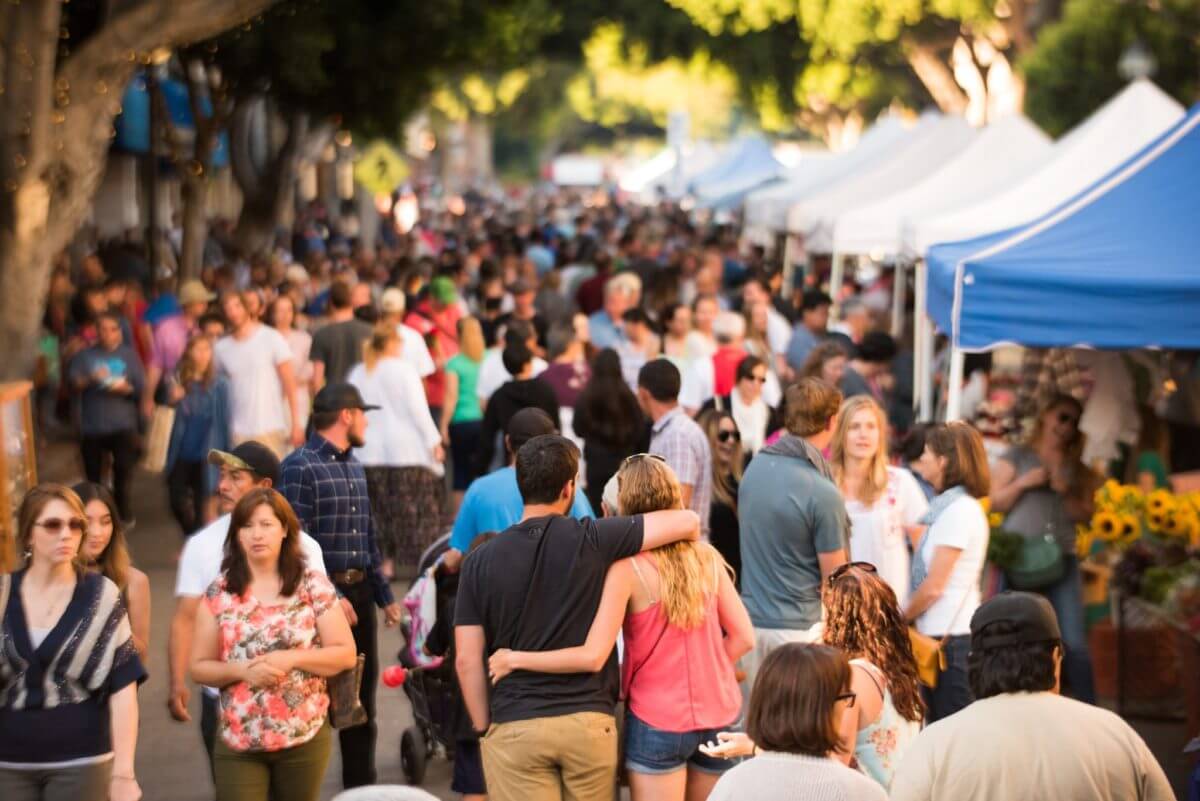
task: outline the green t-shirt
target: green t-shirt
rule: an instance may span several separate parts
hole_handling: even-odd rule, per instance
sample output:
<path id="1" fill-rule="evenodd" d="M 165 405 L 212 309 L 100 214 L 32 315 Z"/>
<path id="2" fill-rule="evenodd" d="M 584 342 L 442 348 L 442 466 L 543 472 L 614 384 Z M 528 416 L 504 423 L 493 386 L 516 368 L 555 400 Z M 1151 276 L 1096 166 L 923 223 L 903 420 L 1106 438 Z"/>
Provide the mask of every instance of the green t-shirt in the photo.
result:
<path id="1" fill-rule="evenodd" d="M 1151 451 L 1143 451 L 1138 455 L 1135 472 L 1139 475 L 1144 472 L 1152 473 L 1155 479 L 1155 487 L 1160 488 L 1170 488 L 1170 483 L 1165 464 L 1158 453 Z"/>
<path id="2" fill-rule="evenodd" d="M 445 368 L 447 372 L 454 373 L 458 378 L 458 397 L 450 423 L 471 422 L 481 420 L 483 416 L 476 390 L 480 366 L 479 362 L 473 361 L 460 352 L 448 361 Z"/>

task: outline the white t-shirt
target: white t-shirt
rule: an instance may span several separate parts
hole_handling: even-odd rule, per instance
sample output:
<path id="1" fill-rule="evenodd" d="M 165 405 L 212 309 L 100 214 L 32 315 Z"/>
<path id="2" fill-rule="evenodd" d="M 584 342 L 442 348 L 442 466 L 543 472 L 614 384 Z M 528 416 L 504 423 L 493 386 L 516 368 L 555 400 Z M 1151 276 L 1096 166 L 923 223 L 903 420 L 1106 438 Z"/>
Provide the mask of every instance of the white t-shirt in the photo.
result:
<path id="1" fill-rule="evenodd" d="M 481 364 L 476 385 L 476 394 L 484 403 L 503 385 L 513 378 L 503 364 L 502 348 L 494 348 L 487 351 Z M 548 366 L 547 362 L 540 357 L 534 356 L 532 360 L 532 376 L 536 377 L 546 370 Z"/>
<path id="2" fill-rule="evenodd" d="M 793 330 L 786 318 L 773 307 L 770 307 L 767 314 L 767 343 L 773 355 L 786 354 Z"/>
<path id="3" fill-rule="evenodd" d="M 288 430 L 282 386 L 278 373 L 278 366 L 292 361 L 292 351 L 283 336 L 273 328 L 260 324 L 246 340 L 239 340 L 231 335 L 223 337 L 215 344 L 214 356 L 217 369 L 227 377 L 230 383 L 231 427 L 234 437 L 244 439 Z"/>
<path id="4" fill-rule="evenodd" d="M 928 502 L 916 481 L 907 470 L 888 466 L 888 486 L 873 505 L 868 506 L 856 500 L 846 499 L 846 509 L 851 522 L 850 545 L 850 560 L 868 562 L 876 566 L 879 577 L 893 589 L 901 610 L 905 607 L 909 596 L 910 576 L 910 560 L 905 527 L 916 525 L 928 508 Z"/>
<path id="5" fill-rule="evenodd" d="M 420 378 L 424 378 L 436 372 L 436 366 L 429 351 L 427 343 L 419 332 L 407 325 L 402 323 L 396 326 L 402 345 L 402 358 L 414 368 Z"/>
<path id="6" fill-rule="evenodd" d="M 440 432 L 431 415 L 420 379 L 411 364 L 401 358 L 385 358 L 379 360 L 371 372 L 361 363 L 350 370 L 346 380 L 358 389 L 366 402 L 381 408 L 365 412 L 368 420 L 364 447 L 355 449 L 354 456 L 367 466 L 414 466 L 435 468 L 432 450 L 441 440 Z"/>
<path id="7" fill-rule="evenodd" d="M 961 550 L 960 557 L 955 563 L 943 594 L 916 620 L 916 627 L 921 633 L 932 636 L 970 634 L 970 619 L 980 604 L 980 578 L 985 560 L 990 529 L 983 509 L 975 498 L 963 495 L 943 511 L 926 533 L 920 547 L 926 566 L 931 565 L 936 547 L 943 546 Z"/>
<path id="8" fill-rule="evenodd" d="M 220 576 L 225 544 L 231 520 L 231 514 L 225 514 L 190 536 L 185 543 L 178 565 L 175 592 L 176 597 L 202 597 L 210 585 Z M 326 571 L 320 545 L 306 533 L 300 532 L 300 545 L 306 557 L 307 567 L 324 575 Z M 205 692 L 214 696 L 219 692 L 215 688 L 204 687 Z"/>
<path id="9" fill-rule="evenodd" d="M 976 701 L 964 709 L 927 727 L 913 740 L 897 768 L 891 786 L 891 801 L 1014 801 L 1018 799 L 1087 799 L 1091 801 L 1174 801 L 1175 796 L 1163 770 L 1140 736 L 1126 722 L 1107 710 L 1047 692 L 1003 694 Z"/>

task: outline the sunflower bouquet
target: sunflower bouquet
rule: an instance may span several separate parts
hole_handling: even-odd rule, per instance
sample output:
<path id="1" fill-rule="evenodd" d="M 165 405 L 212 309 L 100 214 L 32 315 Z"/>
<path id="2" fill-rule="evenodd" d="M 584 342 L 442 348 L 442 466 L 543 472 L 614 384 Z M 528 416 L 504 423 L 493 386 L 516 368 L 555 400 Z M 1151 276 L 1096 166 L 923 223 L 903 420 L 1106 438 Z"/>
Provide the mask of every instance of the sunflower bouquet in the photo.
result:
<path id="1" fill-rule="evenodd" d="M 1121 551 L 1143 538 L 1165 543 L 1180 544 L 1187 548 L 1200 548 L 1200 493 L 1175 494 L 1166 489 L 1157 489 L 1146 495 L 1137 486 L 1123 485 L 1110 478 L 1095 494 L 1095 510 L 1089 524 L 1078 527 L 1078 541 L 1080 557 L 1111 549 Z"/>

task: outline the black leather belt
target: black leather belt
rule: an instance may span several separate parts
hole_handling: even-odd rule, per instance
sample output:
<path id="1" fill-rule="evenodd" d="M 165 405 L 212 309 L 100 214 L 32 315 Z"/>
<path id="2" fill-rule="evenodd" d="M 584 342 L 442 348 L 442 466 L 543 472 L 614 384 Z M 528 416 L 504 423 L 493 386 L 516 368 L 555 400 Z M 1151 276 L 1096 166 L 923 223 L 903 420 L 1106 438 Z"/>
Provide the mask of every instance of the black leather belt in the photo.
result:
<path id="1" fill-rule="evenodd" d="M 331 573 L 329 577 L 335 584 L 348 585 L 355 585 L 365 580 L 366 576 L 365 571 L 358 569 L 351 569 L 341 572 Z"/>

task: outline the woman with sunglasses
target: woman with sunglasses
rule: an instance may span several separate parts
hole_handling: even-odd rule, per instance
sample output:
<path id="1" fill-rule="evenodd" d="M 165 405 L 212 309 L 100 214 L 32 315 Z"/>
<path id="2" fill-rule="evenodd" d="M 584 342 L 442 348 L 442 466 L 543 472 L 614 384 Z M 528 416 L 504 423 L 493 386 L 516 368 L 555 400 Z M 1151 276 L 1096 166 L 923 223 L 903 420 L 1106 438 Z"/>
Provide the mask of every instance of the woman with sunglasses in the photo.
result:
<path id="1" fill-rule="evenodd" d="M 737 511 L 738 489 L 743 476 L 745 461 L 740 432 L 731 414 L 711 409 L 701 413 L 696 420 L 707 436 L 712 457 L 712 497 L 709 520 L 709 540 L 734 572 L 735 585 L 740 589 L 741 562 L 740 545 L 740 530 Z"/>
<path id="2" fill-rule="evenodd" d="M 867 395 L 858 395 L 844 400 L 837 418 L 831 445 L 832 452 L 830 462 L 835 482 L 842 494 L 851 523 L 850 559 L 874 564 L 882 579 L 892 588 L 901 607 L 908 601 L 910 576 L 909 540 L 917 541 L 922 528 L 918 522 L 928 509 L 928 502 L 910 472 L 890 465 L 888 455 L 888 426 L 886 413 L 874 399 Z"/>
<path id="3" fill-rule="evenodd" d="M 1084 623 L 1081 576 L 1075 546 L 1075 525 L 1090 519 L 1093 511 L 1093 495 L 1100 483 L 1099 477 L 1082 463 L 1084 437 L 1078 426 L 1083 407 L 1072 396 L 1060 395 L 1053 398 L 1041 408 L 1028 439 L 1002 455 L 994 466 L 991 509 L 1005 514 L 1004 529 L 1028 538 L 1052 536 L 1061 548 L 1064 571 L 1059 581 L 1036 590 L 1049 599 L 1058 617 L 1064 644 L 1063 676 L 1069 696 L 1088 703 L 1095 703 L 1093 676 Z"/>
<path id="4" fill-rule="evenodd" d="M 737 426 L 744 451 L 752 457 L 762 448 L 769 434 L 781 425 L 774 409 L 767 404 L 763 397 L 763 390 L 769 376 L 767 364 L 759 357 L 747 356 L 736 366 L 735 385 L 729 394 L 712 398 L 701 407 L 701 411 L 714 410 L 731 415 Z"/>
<path id="5" fill-rule="evenodd" d="M 753 646 L 753 628 L 723 560 L 711 546 L 696 541 L 668 545 L 614 564 L 608 572 L 599 610 L 583 646 L 544 652 L 495 651 L 488 663 L 494 684 L 515 669 L 551 673 L 596 672 L 613 650 L 618 631 L 624 631 L 623 690 L 627 700 L 624 763 L 629 772 L 632 801 L 678 801 L 704 799 L 730 762 L 703 754 L 698 748 L 736 721 L 742 702 L 733 664 Z M 623 516 L 684 507 L 678 478 L 660 456 L 639 453 L 626 459 L 618 473 L 618 511 Z"/>
<path id="6" fill-rule="evenodd" d="M 832 571 L 822 593 L 825 621 L 823 639 L 826 644 L 837 648 L 850 657 L 851 689 L 857 701 L 841 721 L 839 759 L 847 764 L 853 759 L 858 769 L 887 789 L 909 745 L 920 731 L 926 707 L 920 694 L 917 669 L 905 621 L 892 589 L 877 575 L 874 565 L 863 562 L 848 562 Z M 746 733 L 720 733 L 717 752 L 728 757 L 752 755 L 755 744 Z"/>
<path id="7" fill-rule="evenodd" d="M 850 750 L 840 734 L 843 721 L 853 716 L 858 696 L 852 688 L 852 671 L 845 653 L 828 645 L 788 643 L 773 650 L 764 660 L 751 692 L 747 717 L 747 732 L 755 756 L 726 772 L 708 797 L 709 801 L 824 801 L 828 799 L 852 799 L 856 801 L 884 801 L 888 795 L 878 783 L 845 765 Z M 722 746 L 705 746 L 705 753 L 723 753 Z"/>
<path id="8" fill-rule="evenodd" d="M 17 545 L 24 554 L 26 566 L 11 575 L 0 575 L 0 598 L 7 599 L 0 612 L 0 798 L 27 801 L 135 801 L 142 795 L 133 771 L 138 725 L 137 684 L 146 679 L 118 587 L 104 576 L 83 570 L 79 551 L 87 526 L 84 504 L 72 490 L 58 484 L 43 484 L 27 492 L 18 513 Z"/>

